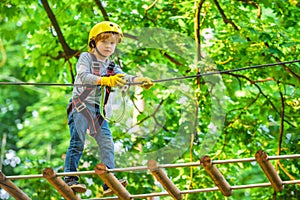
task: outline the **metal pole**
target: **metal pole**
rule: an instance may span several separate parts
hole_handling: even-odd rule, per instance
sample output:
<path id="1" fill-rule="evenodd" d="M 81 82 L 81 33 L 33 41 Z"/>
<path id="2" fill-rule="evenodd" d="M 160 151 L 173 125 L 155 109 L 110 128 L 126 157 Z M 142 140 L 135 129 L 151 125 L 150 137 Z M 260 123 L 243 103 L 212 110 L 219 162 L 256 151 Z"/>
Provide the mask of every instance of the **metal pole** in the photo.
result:
<path id="1" fill-rule="evenodd" d="M 255 158 L 243 158 L 241 159 L 236 159 L 220 160 L 212 160 L 212 164 L 227 164 L 232 163 L 247 162 L 251 162 L 256 161 Z"/>
<path id="2" fill-rule="evenodd" d="M 135 167 L 131 167 L 121 168 L 107 169 L 109 173 L 110 172 L 119 172 L 134 171 L 141 171 L 149 169 L 146 167 L 148 166 L 137 166 Z"/>
<path id="3" fill-rule="evenodd" d="M 272 156 L 268 156 L 268 160 L 273 160 L 284 159 L 282 158 L 287 159 L 293 159 L 300 158 L 300 154 L 296 154 L 292 155 L 286 155 Z"/>
<path id="4" fill-rule="evenodd" d="M 55 188 L 66 200 L 80 200 L 80 199 L 73 191 L 62 179 L 58 177 L 52 168 L 47 168 L 43 170 L 43 175 Z"/>
<path id="5" fill-rule="evenodd" d="M 182 195 L 181 195 L 180 191 L 168 177 L 164 171 L 160 168 L 155 160 L 149 160 L 147 165 L 149 169 L 151 172 L 155 177 L 162 185 L 166 190 L 173 198 L 173 199 L 180 200 L 182 199 Z"/>
<path id="6" fill-rule="evenodd" d="M 249 162 L 253 162 L 257 160 L 254 158 L 241 158 L 243 159 L 239 159 L 219 160 L 211 160 L 212 164 L 226 164 L 230 163 Z M 188 167 L 195 167 L 200 166 L 200 162 L 192 162 L 190 163 L 167 164 L 162 164 L 157 167 L 163 168 L 167 168 Z M 112 172 L 110 173 L 116 172 L 137 171 L 148 170 L 148 166 L 137 166 L 135 167 L 117 168 L 111 169 L 107 169 L 107 172 Z M 94 169 L 93 171 L 88 171 L 70 172 L 66 172 L 58 173 L 55 175 L 60 176 L 65 176 L 86 175 L 90 175 L 95 174 L 95 173 Z M 38 174 L 34 175 L 25 175 L 11 176 L 7 176 L 6 179 L 13 180 L 22 179 L 39 178 L 43 178 L 43 174 Z M 300 154 L 293 154 L 295 155 L 290 155 L 272 156 L 268 156 L 268 160 L 290 159 L 295 159 L 300 158 Z"/>
<path id="7" fill-rule="evenodd" d="M 30 198 L 21 190 L 11 181 L 6 179 L 6 176 L 0 170 L 0 186 L 5 190 L 12 196 L 17 200 L 30 200 Z"/>
<path id="8" fill-rule="evenodd" d="M 275 169 L 268 159 L 268 157 L 266 153 L 262 150 L 259 150 L 255 155 L 255 157 L 260 166 L 272 185 L 275 190 L 275 191 L 280 192 L 283 190 L 284 186 L 280 177 L 277 173 Z"/>
<path id="9" fill-rule="evenodd" d="M 95 174 L 95 171 L 79 171 L 77 172 L 68 172 L 56 173 L 56 176 L 69 176 L 86 175 L 90 175 Z M 7 176 L 7 179 L 13 180 L 24 179 L 38 178 L 42 178 L 44 177 L 43 174 L 36 174 L 34 175 L 25 175 L 11 176 Z"/>
<path id="10" fill-rule="evenodd" d="M 212 160 L 212 164 L 227 164 L 231 163 L 248 162 L 253 162 L 257 160 L 254 158 L 243 158 L 241 159 L 237 159 L 219 160 Z M 186 163 L 168 164 L 164 164 L 158 165 L 158 167 L 163 168 L 168 168 L 187 167 L 195 167 L 200 166 L 200 163 L 198 162 L 189 162 L 191 163 Z M 132 171 L 147 170 L 148 168 L 144 166 L 138 166 L 134 167 L 120 168 L 108 169 L 108 172 L 119 172 Z M 273 156 L 269 156 L 268 159 L 270 160 L 289 159 L 295 159 L 300 158 L 300 154 L 296 154 L 292 155 L 287 155 Z"/>
<path id="11" fill-rule="evenodd" d="M 231 189 L 234 190 L 245 189 L 261 187 L 267 187 L 272 186 L 271 183 L 259 183 L 257 184 L 242 185 L 236 186 L 231 186 Z M 217 187 L 213 187 L 215 188 L 196 189 L 190 190 L 183 190 L 182 189 L 181 194 L 192 194 L 204 192 L 210 192 L 219 191 L 219 188 Z M 132 198 L 143 198 L 161 196 L 169 196 L 169 193 L 165 192 L 163 192 L 159 193 L 141 194 L 131 195 Z M 116 200 L 119 198 L 117 197 L 107 197 L 105 198 L 93 198 L 88 200 Z M 295 184 L 300 183 L 300 180 L 294 180 L 290 181 L 283 181 L 283 184 Z"/>
<path id="12" fill-rule="evenodd" d="M 96 173 L 118 197 L 122 200 L 130 200 L 131 198 L 129 193 L 125 188 L 111 172 L 110 174 L 107 170 L 107 167 L 103 164 L 97 164 L 95 168 L 95 171 Z"/>

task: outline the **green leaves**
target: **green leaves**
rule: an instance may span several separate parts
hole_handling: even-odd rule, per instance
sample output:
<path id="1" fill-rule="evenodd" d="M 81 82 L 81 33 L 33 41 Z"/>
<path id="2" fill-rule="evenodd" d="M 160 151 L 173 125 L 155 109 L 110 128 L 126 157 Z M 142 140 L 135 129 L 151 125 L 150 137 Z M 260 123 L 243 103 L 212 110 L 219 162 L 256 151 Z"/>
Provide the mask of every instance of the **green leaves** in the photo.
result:
<path id="1" fill-rule="evenodd" d="M 199 24 L 195 25 L 195 14 L 200 2 L 186 1 L 113 1 L 101 2 L 104 10 L 100 9 L 94 1 L 66 1 L 48 2 L 63 36 L 63 40 L 58 35 L 41 2 L 11 0 L 0 4 L 0 38 L 3 44 L 1 51 L 0 60 L 6 56 L 7 60 L 1 68 L 0 81 L 27 82 L 72 83 L 72 77 L 76 74 L 75 67 L 79 53 L 87 50 L 88 32 L 95 23 L 108 18 L 121 26 L 125 36 L 114 59 L 122 62 L 123 70 L 128 74 L 147 76 L 154 80 L 158 80 L 191 75 L 220 70 L 229 70 L 249 66 L 293 60 L 298 60 L 300 52 L 300 34 L 298 29 L 300 14 L 298 1 L 275 2 L 270 0 L 256 1 L 205 1 L 201 6 Z M 144 164 L 151 156 L 162 162 L 184 162 L 197 161 L 205 153 L 217 159 L 225 159 L 253 157 L 257 150 L 264 149 L 269 155 L 284 154 L 293 154 L 299 152 L 299 120 L 300 100 L 299 85 L 300 63 L 291 63 L 200 78 L 159 82 L 149 90 L 140 92 L 132 85 L 126 100 L 126 111 L 124 121 L 110 126 L 116 143 L 116 165 L 125 167 Z M 71 87 L 0 86 L 0 120 L 0 139 L 7 133 L 7 144 L 4 151 L 15 150 L 22 162 L 14 168 L 10 166 L 3 166 L 3 170 L 6 175 L 19 174 L 38 174 L 48 165 L 62 172 L 63 160 L 69 141 L 69 131 L 67 126 L 66 107 L 72 91 Z M 221 169 L 231 185 L 251 184 L 267 182 L 256 163 L 223 165 Z M 200 167 L 190 170 L 189 168 L 168 169 L 168 174 L 181 190 L 214 187 L 214 183 Z M 161 191 L 160 186 L 154 186 L 154 179 L 147 173 L 124 173 L 117 174 L 130 182 L 128 189 L 131 194 Z M 295 198 L 296 185 L 285 185 L 285 189 L 282 193 L 274 194 L 272 188 L 251 189 L 235 191 L 231 199 L 268 198 L 275 195 L 279 198 L 291 199 Z M 31 181 L 29 188 L 27 181 L 15 181 L 32 198 L 40 199 L 61 198 L 44 179 Z M 88 144 L 80 164 L 80 170 L 92 170 L 94 165 L 99 162 L 97 144 L 89 137 Z M 299 179 L 299 161 L 295 160 L 281 161 L 282 167 L 274 163 L 284 180 Z M 95 177 L 83 177 L 83 182 L 87 183 L 89 178 L 93 178 L 94 184 L 90 186 L 91 195 L 85 194 L 84 199 L 102 195 L 100 186 L 103 182 Z M 186 199 L 217 199 L 224 198 L 220 192 L 211 192 L 187 195 Z M 134 114 L 137 96 L 143 99 L 144 108 Z M 201 49 L 196 49 L 195 27 L 199 28 L 199 44 Z M 197 60 L 198 50 L 205 59 Z M 75 52 L 65 52 L 66 45 Z"/>

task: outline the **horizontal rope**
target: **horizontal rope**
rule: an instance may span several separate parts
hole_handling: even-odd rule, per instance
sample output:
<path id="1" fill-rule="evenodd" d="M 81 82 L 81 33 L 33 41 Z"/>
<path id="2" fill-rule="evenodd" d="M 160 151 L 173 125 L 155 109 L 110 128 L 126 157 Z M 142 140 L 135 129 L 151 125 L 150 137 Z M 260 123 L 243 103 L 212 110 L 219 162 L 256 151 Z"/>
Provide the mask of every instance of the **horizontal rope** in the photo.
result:
<path id="1" fill-rule="evenodd" d="M 107 172 L 112 172 L 110 173 L 118 172 L 139 171 L 143 171 L 148 170 L 148 166 L 138 166 L 134 167 L 118 168 L 111 169 L 107 169 Z M 242 162 L 256 162 L 255 158 L 241 158 L 243 159 L 239 159 L 219 160 L 212 160 L 212 164 L 226 164 Z M 163 168 L 169 168 L 190 167 L 195 167 L 200 166 L 200 161 L 198 162 L 185 163 L 173 164 L 162 164 L 158 165 L 158 167 Z M 59 176 L 66 176 L 87 175 L 91 175 L 96 173 L 94 172 L 96 171 L 93 170 L 89 171 L 68 172 L 57 173 L 56 175 Z M 10 176 L 6 176 L 6 179 L 14 180 L 21 179 L 42 178 L 43 178 L 43 174 L 39 174 L 35 175 L 24 175 Z M 300 154 L 294 154 L 292 155 L 286 155 L 272 156 L 268 156 L 268 160 L 290 159 L 295 159 L 300 158 Z"/>
<path id="2" fill-rule="evenodd" d="M 261 187 L 268 187 L 272 186 L 271 183 L 260 183 L 256 184 L 240 185 L 238 185 L 229 187 L 233 190 L 246 189 Z M 191 194 L 204 192 L 208 192 L 219 191 L 219 188 L 217 187 L 213 187 L 215 188 L 196 189 L 192 190 L 183 190 L 179 192 L 182 194 Z M 134 195 L 130 195 L 131 198 L 145 198 L 149 197 L 166 196 L 170 196 L 170 194 L 166 192 L 161 192 L 159 193 L 140 194 Z M 115 200 L 120 199 L 117 197 L 108 197 L 104 198 L 91 198 L 91 200 Z M 300 182 L 300 180 L 292 180 L 290 181 L 282 181 L 283 185 L 292 184 L 299 184 Z"/>
<path id="3" fill-rule="evenodd" d="M 200 162 L 190 162 L 192 163 L 188 163 L 170 164 L 160 164 L 159 167 L 162 168 L 169 168 L 188 167 L 195 167 L 200 166 Z M 241 162 L 251 162 L 256 161 L 255 158 L 243 158 L 241 159 L 220 160 L 212 160 L 212 164 L 225 164 Z M 147 166 L 136 166 L 138 167 L 119 168 L 109 169 L 106 171 L 111 172 L 118 172 L 133 171 L 148 170 Z M 268 160 L 290 159 L 293 159 L 300 158 L 300 154 L 293 154 L 295 155 L 290 155 L 272 156 L 268 156 Z"/>
<path id="4" fill-rule="evenodd" d="M 259 65 L 249 66 L 241 68 L 233 69 L 230 70 L 216 71 L 198 74 L 196 75 L 177 77 L 164 79 L 156 80 L 152 80 L 154 83 L 171 81 L 178 80 L 194 78 L 219 74 L 226 74 L 232 72 L 242 71 L 252 69 L 275 66 L 279 65 L 295 63 L 300 62 L 300 60 L 294 60 L 290 61 L 280 62 L 275 63 L 263 64 Z M 40 86 L 95 86 L 93 85 L 73 84 L 63 83 L 44 83 L 24 82 L 0 82 L 0 85 L 23 85 L 27 86 L 31 85 Z M 140 85 L 144 83 L 142 82 L 137 82 L 133 83 L 127 83 L 124 85 Z"/>
<path id="5" fill-rule="evenodd" d="M 275 63 L 263 64 L 259 65 L 249 66 L 241 68 L 233 69 L 229 70 L 217 71 L 209 72 L 195 75 L 187 76 L 172 78 L 153 81 L 154 82 L 161 82 L 177 80 L 183 79 L 194 78 L 206 76 L 221 74 L 226 74 L 232 72 L 242 71 L 251 69 L 255 69 L 260 68 L 274 66 L 285 64 L 289 64 L 293 63 L 300 62 L 300 60 L 295 60 L 291 61 L 281 62 Z"/>

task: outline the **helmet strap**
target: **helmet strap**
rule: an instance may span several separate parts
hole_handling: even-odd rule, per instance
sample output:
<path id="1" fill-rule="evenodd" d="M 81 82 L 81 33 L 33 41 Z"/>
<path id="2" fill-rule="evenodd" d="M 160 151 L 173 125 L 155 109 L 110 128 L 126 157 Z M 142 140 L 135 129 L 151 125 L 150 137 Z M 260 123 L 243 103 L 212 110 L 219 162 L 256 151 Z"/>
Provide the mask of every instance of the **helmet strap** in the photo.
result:
<path id="1" fill-rule="evenodd" d="M 96 46 L 95 49 L 98 54 L 99 55 L 104 58 L 105 58 L 107 57 L 102 54 L 101 53 Z"/>

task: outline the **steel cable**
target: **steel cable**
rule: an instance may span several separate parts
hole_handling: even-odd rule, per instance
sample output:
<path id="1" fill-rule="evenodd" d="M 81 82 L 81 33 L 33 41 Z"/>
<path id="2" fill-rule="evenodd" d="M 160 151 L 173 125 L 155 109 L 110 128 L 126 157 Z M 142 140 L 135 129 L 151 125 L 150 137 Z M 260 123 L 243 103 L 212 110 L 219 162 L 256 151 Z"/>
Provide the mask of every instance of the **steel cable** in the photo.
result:
<path id="1" fill-rule="evenodd" d="M 243 71 L 251 69 L 255 69 L 259 68 L 275 66 L 284 64 L 288 64 L 300 62 L 300 60 L 293 60 L 291 61 L 280 62 L 274 63 L 270 63 L 266 64 L 256 65 L 240 68 L 233 69 L 220 71 L 214 71 L 205 73 L 201 73 L 196 75 L 177 77 L 169 78 L 157 80 L 152 80 L 153 83 L 172 81 L 186 79 L 208 76 L 219 74 L 226 74 L 232 72 Z M 24 82 L 0 82 L 0 85 L 26 85 L 45 86 L 88 86 L 86 85 L 79 84 L 63 83 L 44 83 Z M 137 82 L 133 83 L 127 83 L 124 85 L 137 85 L 144 84 L 141 82 Z"/>

